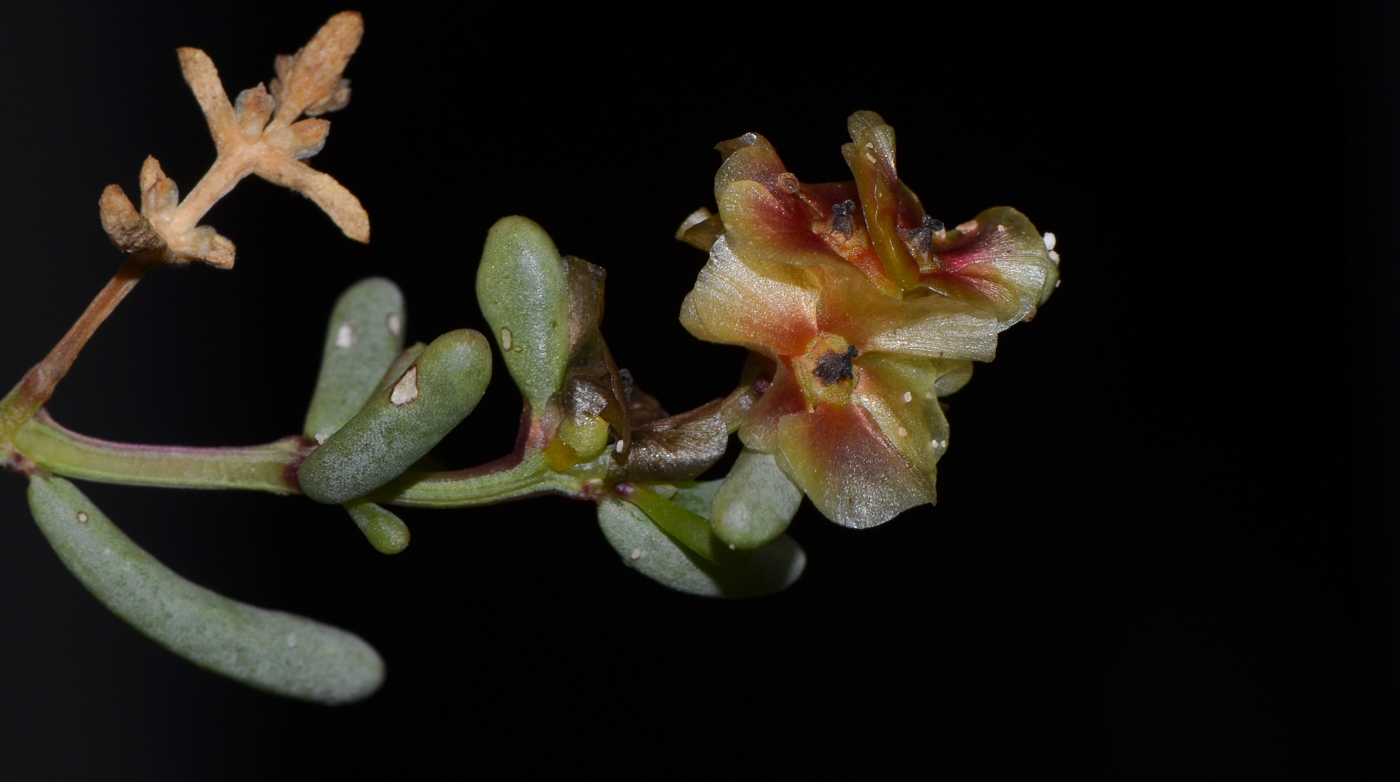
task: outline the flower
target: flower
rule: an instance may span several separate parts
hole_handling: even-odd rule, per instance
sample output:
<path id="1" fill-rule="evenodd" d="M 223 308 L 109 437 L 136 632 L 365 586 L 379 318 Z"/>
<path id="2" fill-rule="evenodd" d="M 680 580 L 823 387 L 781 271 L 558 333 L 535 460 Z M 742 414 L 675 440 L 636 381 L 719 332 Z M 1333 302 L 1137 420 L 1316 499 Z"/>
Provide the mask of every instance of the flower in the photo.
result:
<path id="1" fill-rule="evenodd" d="M 1032 315 L 1053 288 L 1059 275 L 1043 240 L 1026 218 L 1010 208 L 991 209 L 952 230 L 926 215 L 916 196 L 895 177 L 893 131 L 871 112 L 859 112 L 850 119 L 852 142 L 843 149 L 856 181 L 808 186 L 786 171 L 769 142 L 753 133 L 718 146 L 726 158 L 716 178 L 718 216 L 693 215 L 683 227 L 681 238 L 710 250 L 710 258 L 682 307 L 681 323 L 699 339 L 744 346 L 775 361 L 771 384 L 738 432 L 746 447 L 774 455 L 780 467 L 830 519 L 850 527 L 868 527 L 885 522 L 906 509 L 935 501 L 935 466 L 948 446 L 948 426 L 938 399 L 958 389 L 970 378 L 972 360 L 991 361 L 999 331 Z"/>
<path id="2" fill-rule="evenodd" d="M 872 111 L 854 113 L 847 124 L 853 141 L 841 149 L 856 181 L 815 185 L 803 183 L 786 170 L 771 144 L 759 134 L 750 133 L 717 146 L 726 158 L 714 181 L 719 215 L 686 229 L 682 238 L 705 249 L 722 230 L 732 250 L 745 259 L 771 260 L 802 266 L 842 263 L 856 267 L 885 295 L 897 298 L 935 293 L 966 302 L 995 316 L 1004 328 L 1028 317 L 1048 298 L 1058 279 L 1058 257 L 1048 254 L 1045 241 L 1022 214 L 1008 207 L 994 207 L 951 229 L 926 214 L 917 195 L 896 177 L 894 130 Z"/>

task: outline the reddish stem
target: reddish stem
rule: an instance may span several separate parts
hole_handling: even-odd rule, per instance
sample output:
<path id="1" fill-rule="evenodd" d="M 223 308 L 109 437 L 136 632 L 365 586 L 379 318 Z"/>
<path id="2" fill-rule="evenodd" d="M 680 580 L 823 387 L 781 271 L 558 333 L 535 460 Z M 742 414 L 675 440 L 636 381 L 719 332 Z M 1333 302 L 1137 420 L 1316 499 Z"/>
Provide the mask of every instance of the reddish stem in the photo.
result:
<path id="1" fill-rule="evenodd" d="M 67 374 L 78 355 L 94 333 L 139 281 L 150 271 L 160 265 L 160 261 L 138 255 L 131 256 L 107 283 L 65 335 L 52 349 L 45 358 L 31 368 L 16 387 L 0 402 L 0 465 L 18 467 L 24 464 L 5 465 L 5 460 L 13 434 L 23 423 L 33 417 L 51 397 L 57 385 Z"/>

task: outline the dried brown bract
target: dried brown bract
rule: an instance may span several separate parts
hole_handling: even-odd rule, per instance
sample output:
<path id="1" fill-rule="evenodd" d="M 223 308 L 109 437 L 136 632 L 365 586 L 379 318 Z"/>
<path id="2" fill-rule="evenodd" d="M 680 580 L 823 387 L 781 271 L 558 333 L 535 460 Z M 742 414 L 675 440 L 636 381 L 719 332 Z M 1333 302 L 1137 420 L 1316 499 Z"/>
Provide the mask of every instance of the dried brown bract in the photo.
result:
<path id="1" fill-rule="evenodd" d="M 124 251 L 175 264 L 196 260 L 224 269 L 234 265 L 235 245 L 209 227 L 196 225 L 212 206 L 250 173 L 302 193 L 323 209 L 349 238 L 366 243 L 369 238 L 369 218 L 357 198 L 335 179 L 300 162 L 318 153 L 324 144 L 331 123 L 319 118 L 299 119 L 304 114 L 312 117 L 347 106 L 351 90 L 342 75 L 363 34 L 363 20 L 357 12 L 343 12 L 332 17 L 300 52 L 277 57 L 271 91 L 261 85 L 243 91 L 230 103 L 211 58 L 198 48 L 179 49 L 182 71 L 205 115 L 218 153 L 213 166 L 182 201 L 175 183 L 164 174 L 155 158 L 148 157 L 141 173 L 141 205 L 139 213 L 118 185 L 108 185 L 100 201 L 101 222 L 113 242 Z"/>

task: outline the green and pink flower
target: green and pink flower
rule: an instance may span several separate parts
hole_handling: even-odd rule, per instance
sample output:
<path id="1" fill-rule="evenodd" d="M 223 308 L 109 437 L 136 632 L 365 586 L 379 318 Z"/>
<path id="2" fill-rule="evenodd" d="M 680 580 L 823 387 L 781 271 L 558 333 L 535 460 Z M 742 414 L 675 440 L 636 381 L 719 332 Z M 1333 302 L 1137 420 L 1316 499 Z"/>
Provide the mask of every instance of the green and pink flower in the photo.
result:
<path id="1" fill-rule="evenodd" d="M 971 360 L 991 361 L 999 331 L 1034 314 L 1058 282 L 1057 258 L 1030 222 L 1013 208 L 993 208 L 952 229 L 927 215 L 915 194 L 896 178 L 893 130 L 872 112 L 858 112 L 849 121 L 852 143 L 842 147 L 855 182 L 809 185 L 787 172 L 769 142 L 755 133 L 719 145 L 726 158 L 716 178 L 717 217 L 690 225 L 682 238 L 710 249 L 710 258 L 682 307 L 681 322 L 699 339 L 744 346 L 775 361 L 771 383 L 738 432 L 746 447 L 774 455 L 779 465 L 827 517 L 849 527 L 881 524 L 908 508 L 935 501 L 935 466 L 948 444 L 948 426 L 938 399 L 960 388 L 971 376 Z"/>

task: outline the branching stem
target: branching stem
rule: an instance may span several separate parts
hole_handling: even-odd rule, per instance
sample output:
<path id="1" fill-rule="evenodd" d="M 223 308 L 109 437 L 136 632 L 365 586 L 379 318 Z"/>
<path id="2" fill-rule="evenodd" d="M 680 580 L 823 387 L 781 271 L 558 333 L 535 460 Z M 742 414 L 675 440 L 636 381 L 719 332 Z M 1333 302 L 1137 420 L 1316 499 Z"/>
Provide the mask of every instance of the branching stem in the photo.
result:
<path id="1" fill-rule="evenodd" d="M 82 435 L 64 428 L 42 410 L 18 428 L 13 440 L 16 453 L 25 461 L 66 477 L 109 483 L 166 487 L 252 490 L 284 495 L 301 493 L 296 476 L 300 464 L 316 446 L 315 441 L 296 435 L 261 445 L 226 447 L 160 446 L 112 442 Z M 375 501 L 397 505 L 446 508 L 474 506 L 554 492 L 577 499 L 586 499 L 585 480 L 551 471 L 540 454 L 520 456 L 514 455 L 470 469 L 436 472 L 409 471 L 369 496 Z"/>

